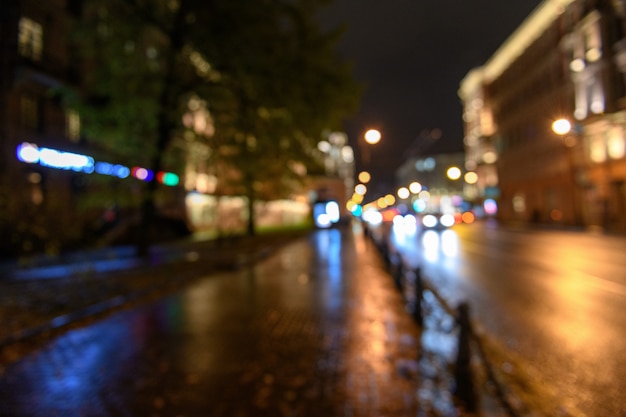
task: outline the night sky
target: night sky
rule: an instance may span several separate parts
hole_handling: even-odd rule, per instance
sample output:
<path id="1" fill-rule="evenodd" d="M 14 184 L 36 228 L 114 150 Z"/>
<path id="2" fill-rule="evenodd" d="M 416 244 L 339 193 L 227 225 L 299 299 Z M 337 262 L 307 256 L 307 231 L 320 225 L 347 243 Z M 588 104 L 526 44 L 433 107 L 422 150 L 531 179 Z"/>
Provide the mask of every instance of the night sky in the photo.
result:
<path id="1" fill-rule="evenodd" d="M 408 147 L 417 146 L 425 152 L 463 151 L 462 107 L 457 92 L 461 81 L 471 69 L 484 64 L 507 38 L 542 1 L 535 0 L 336 0 L 320 15 L 324 26 L 333 27 L 343 23 L 348 27 L 337 50 L 341 57 L 353 63 L 356 77 L 366 87 L 359 112 L 344 125 L 353 148 L 358 152 L 356 141 L 363 143 L 362 134 L 371 127 L 381 130 L 383 140 L 372 149 L 372 158 L 367 169 L 373 173 L 372 191 L 381 194 L 392 192 L 395 186 L 394 171 L 404 160 Z M 427 146 L 422 137 L 434 129 L 441 129 L 441 137 Z M 357 163 L 357 169 L 364 168 Z"/>

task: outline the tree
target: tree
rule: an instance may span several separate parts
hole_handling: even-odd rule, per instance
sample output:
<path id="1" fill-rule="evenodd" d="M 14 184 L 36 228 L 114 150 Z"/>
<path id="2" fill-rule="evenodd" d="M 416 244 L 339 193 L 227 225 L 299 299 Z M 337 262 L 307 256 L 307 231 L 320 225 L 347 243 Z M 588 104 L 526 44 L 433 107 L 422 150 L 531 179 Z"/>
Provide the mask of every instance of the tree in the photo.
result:
<path id="1" fill-rule="evenodd" d="M 195 140 L 205 141 L 221 158 L 241 171 L 241 185 L 252 209 L 260 182 L 288 177 L 294 163 L 313 164 L 310 151 L 323 129 L 335 128 L 344 116 L 356 107 L 359 91 L 351 77 L 349 68 L 340 62 L 331 50 L 338 33 L 325 34 L 313 23 L 312 14 L 324 0 L 283 1 L 253 0 L 85 0 L 84 18 L 77 27 L 75 42 L 79 44 L 86 64 L 84 88 L 79 95 L 65 97 L 82 113 L 91 144 L 125 155 L 156 172 L 162 170 L 168 158 L 176 161 L 176 138 L 189 137 L 182 121 L 190 99 L 196 97 L 208 103 L 217 133 L 212 137 L 195 134 Z M 153 181 L 145 184 L 142 201 L 142 234 L 139 240 L 140 253 L 147 253 L 150 226 L 154 218 L 157 183 Z M 250 209 L 248 233 L 254 233 L 254 214 Z"/>
<path id="2" fill-rule="evenodd" d="M 254 202 L 263 190 L 280 194 L 281 189 L 288 190 L 287 184 L 298 183 L 300 167 L 315 167 L 316 161 L 312 152 L 325 129 L 338 129 L 343 118 L 355 109 L 361 91 L 352 78 L 350 67 L 339 60 L 332 50 L 341 32 L 323 33 L 313 18 L 320 1 L 280 2 L 268 1 L 256 7 L 241 8 L 242 2 L 212 2 L 212 14 L 233 17 L 209 28 L 211 38 L 222 40 L 216 47 L 214 56 L 220 73 L 225 74 L 220 85 L 231 94 L 231 111 L 221 111 L 216 104 L 214 112 L 224 116 L 217 119 L 218 138 L 227 145 L 226 157 L 241 170 L 243 187 L 249 206 L 247 233 L 252 235 L 255 229 Z M 233 21 L 240 26 L 227 37 L 223 33 L 232 29 Z"/>

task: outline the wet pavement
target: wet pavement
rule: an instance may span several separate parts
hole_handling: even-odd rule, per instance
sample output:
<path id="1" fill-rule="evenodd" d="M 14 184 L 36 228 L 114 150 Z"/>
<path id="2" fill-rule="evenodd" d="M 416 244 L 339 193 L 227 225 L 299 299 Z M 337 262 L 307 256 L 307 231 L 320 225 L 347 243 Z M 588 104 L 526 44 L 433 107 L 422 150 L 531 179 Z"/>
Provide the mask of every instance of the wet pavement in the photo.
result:
<path id="1" fill-rule="evenodd" d="M 626 295 L 626 236 L 590 231 L 535 227 L 503 227 L 493 222 L 481 222 L 439 231 L 394 227 L 393 234 L 394 245 L 411 265 L 420 266 L 426 281 L 436 288 L 438 294 L 453 306 L 465 301 L 469 304 L 476 329 L 480 328 L 483 347 L 498 377 L 535 415 L 556 416 L 586 416 L 603 417 L 626 416 L 624 393 L 626 386 L 626 317 L 623 312 Z"/>
<path id="2" fill-rule="evenodd" d="M 410 302 L 399 291 L 373 242 L 348 229 L 317 231 L 307 235 L 246 246 L 244 240 L 220 253 L 215 246 L 190 245 L 162 253 L 171 257 L 127 272 L 78 274 L 64 284 L 51 280 L 11 280 L 20 302 L 7 306 L 12 297 L 3 296 L 3 322 L 11 312 L 10 330 L 3 330 L 2 367 L 0 371 L 0 416 L 452 416 L 459 415 L 451 395 L 450 364 L 453 360 L 455 335 L 449 317 L 432 301 L 424 330 L 418 327 L 410 313 Z M 89 306 L 102 305 L 107 300 L 118 300 L 119 304 L 88 315 Z M 55 333 L 52 326 L 42 328 L 54 317 L 61 325 Z M 28 336 L 25 329 L 40 328 L 38 335 Z M 78 310 L 83 316 L 71 317 Z"/>
<path id="3" fill-rule="evenodd" d="M 154 246 L 148 259 L 138 259 L 130 247 L 120 247 L 74 253 L 67 256 L 34 258 L 26 262 L 4 263 L 0 269 L 0 348 L 10 347 L 23 340 L 30 341 L 33 337 L 68 325 L 84 317 L 90 317 L 97 313 L 160 296 L 183 287 L 199 277 L 218 270 L 230 270 L 250 264 L 268 255 L 290 241 L 302 236 L 304 232 L 292 232 L 252 237 L 235 237 L 223 240 L 192 239 Z M 6 361 L 0 355 L 0 366 Z"/>

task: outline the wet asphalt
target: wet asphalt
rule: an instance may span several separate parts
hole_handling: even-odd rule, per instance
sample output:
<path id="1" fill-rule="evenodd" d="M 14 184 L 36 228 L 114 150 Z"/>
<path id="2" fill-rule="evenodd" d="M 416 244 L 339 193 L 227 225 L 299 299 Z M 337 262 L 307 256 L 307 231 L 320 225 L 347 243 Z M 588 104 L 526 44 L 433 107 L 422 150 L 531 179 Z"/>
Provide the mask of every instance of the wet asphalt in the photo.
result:
<path id="1" fill-rule="evenodd" d="M 392 279 L 389 269 L 372 241 L 348 228 L 313 231 L 273 251 L 265 250 L 261 260 L 245 263 L 239 251 L 232 270 L 203 265 L 203 251 L 189 248 L 181 252 L 184 262 L 158 264 L 143 274 L 125 275 L 126 280 L 106 280 L 106 274 L 98 278 L 102 292 L 109 291 L 107 300 L 116 299 L 132 281 L 145 282 L 132 288 L 135 295 L 104 313 L 78 320 L 76 325 L 62 325 L 56 333 L 48 328 L 28 349 L 17 352 L 11 350 L 24 341 L 5 346 L 0 377 L 0 416 L 449 416 L 459 415 L 450 393 L 449 363 L 453 358 L 454 335 L 450 332 L 422 329 L 414 322 L 409 304 Z M 30 327 L 46 322 L 45 317 L 67 317 L 68 300 L 59 307 L 36 313 Z M 95 287 L 93 275 L 80 293 L 69 296 L 84 309 Z M 436 326 L 450 320 L 433 309 L 428 320 Z M 146 290 L 145 279 L 158 282 L 157 290 Z M 17 327 L 8 336 L 20 333 Z"/>

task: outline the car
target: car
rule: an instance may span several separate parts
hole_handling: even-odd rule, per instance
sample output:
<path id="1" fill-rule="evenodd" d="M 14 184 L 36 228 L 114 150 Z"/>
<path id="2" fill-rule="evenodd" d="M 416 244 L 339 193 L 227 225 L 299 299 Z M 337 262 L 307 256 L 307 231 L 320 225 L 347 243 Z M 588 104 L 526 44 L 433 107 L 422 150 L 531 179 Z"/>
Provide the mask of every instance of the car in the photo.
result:
<path id="1" fill-rule="evenodd" d="M 453 226 L 456 222 L 454 214 L 433 212 L 434 213 L 424 213 L 421 218 L 421 222 L 424 228 L 429 229 L 444 229 Z"/>

